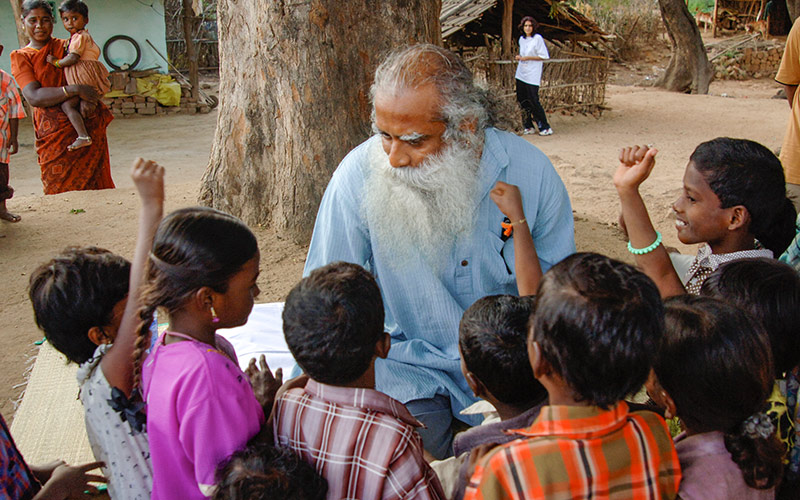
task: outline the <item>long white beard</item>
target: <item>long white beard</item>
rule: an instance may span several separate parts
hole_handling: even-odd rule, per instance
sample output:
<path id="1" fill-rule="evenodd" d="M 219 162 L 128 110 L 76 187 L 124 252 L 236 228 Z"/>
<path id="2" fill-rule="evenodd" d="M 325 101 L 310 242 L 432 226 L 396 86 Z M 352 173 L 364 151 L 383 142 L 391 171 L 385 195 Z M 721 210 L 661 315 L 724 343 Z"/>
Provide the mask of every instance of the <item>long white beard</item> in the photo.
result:
<path id="1" fill-rule="evenodd" d="M 441 151 L 426 158 L 420 166 L 393 168 L 379 140 L 373 140 L 369 152 L 370 169 L 365 184 L 365 191 L 362 205 L 363 215 L 368 224 L 370 232 L 379 243 L 393 268 L 400 270 L 417 258 L 421 258 L 436 271 L 440 271 L 447 260 L 458 236 L 471 230 L 474 224 L 480 155 L 472 148 L 463 146 L 457 142 L 445 145 Z"/>

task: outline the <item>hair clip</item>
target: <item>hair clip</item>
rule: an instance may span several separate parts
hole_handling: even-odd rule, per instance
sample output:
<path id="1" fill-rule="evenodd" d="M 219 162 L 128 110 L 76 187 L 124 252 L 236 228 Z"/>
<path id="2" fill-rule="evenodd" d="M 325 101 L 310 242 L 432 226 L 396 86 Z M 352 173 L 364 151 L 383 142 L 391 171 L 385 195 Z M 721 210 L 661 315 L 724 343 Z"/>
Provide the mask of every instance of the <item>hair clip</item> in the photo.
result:
<path id="1" fill-rule="evenodd" d="M 767 439 L 775 432 L 775 428 L 774 424 L 767 414 L 762 412 L 760 412 L 752 415 L 745 420 L 742 425 L 742 433 L 750 439 L 755 439 L 759 438 L 763 439 Z"/>

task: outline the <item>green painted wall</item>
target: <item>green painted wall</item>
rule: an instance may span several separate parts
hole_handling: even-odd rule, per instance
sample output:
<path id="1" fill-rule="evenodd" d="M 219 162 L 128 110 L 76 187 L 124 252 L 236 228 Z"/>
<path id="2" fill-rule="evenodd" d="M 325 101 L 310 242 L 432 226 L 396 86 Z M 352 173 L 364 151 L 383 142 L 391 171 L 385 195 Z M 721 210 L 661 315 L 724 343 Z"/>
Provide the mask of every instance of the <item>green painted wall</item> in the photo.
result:
<path id="1" fill-rule="evenodd" d="M 163 72 L 167 72 L 167 64 L 145 41 L 149 39 L 162 55 L 167 56 L 165 36 L 165 24 L 163 0 L 83 0 L 89 8 L 89 21 L 87 28 L 98 45 L 102 49 L 106 41 L 114 35 L 127 35 L 137 42 L 141 51 L 141 59 L 136 68 L 143 69 L 158 67 Z M 18 47 L 12 9 L 8 1 L 0 0 L 0 43 L 5 47 L 0 58 L 0 68 L 10 73 L 10 61 L 9 54 Z M 132 62 L 135 53 L 128 42 L 120 41 L 110 45 L 109 57 L 119 65 L 125 61 Z M 69 35 L 63 27 L 57 12 L 58 0 L 56 4 L 54 37 L 67 39 Z M 105 62 L 101 54 L 101 60 Z"/>

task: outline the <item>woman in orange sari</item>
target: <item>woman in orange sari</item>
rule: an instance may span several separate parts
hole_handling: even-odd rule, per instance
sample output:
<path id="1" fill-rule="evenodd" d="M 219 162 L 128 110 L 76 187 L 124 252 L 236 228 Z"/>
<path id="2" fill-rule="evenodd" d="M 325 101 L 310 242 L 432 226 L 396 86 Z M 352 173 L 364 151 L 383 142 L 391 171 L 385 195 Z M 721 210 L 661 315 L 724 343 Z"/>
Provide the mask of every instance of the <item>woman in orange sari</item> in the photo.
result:
<path id="1" fill-rule="evenodd" d="M 67 191 L 115 188 L 111 175 L 106 128 L 113 118 L 109 110 L 99 100 L 99 96 L 93 87 L 86 85 L 67 85 L 63 71 L 46 62 L 48 53 L 59 59 L 65 56 L 65 41 L 52 37 L 54 17 L 49 3 L 42 0 L 27 0 L 22 4 L 23 23 L 30 42 L 27 46 L 10 53 L 12 73 L 22 91 L 24 97 L 34 107 L 33 118 L 37 151 L 45 194 L 55 194 Z M 66 149 L 75 139 L 77 134 L 59 105 L 73 96 L 80 96 L 86 127 L 93 142 L 90 146 L 71 151 Z"/>

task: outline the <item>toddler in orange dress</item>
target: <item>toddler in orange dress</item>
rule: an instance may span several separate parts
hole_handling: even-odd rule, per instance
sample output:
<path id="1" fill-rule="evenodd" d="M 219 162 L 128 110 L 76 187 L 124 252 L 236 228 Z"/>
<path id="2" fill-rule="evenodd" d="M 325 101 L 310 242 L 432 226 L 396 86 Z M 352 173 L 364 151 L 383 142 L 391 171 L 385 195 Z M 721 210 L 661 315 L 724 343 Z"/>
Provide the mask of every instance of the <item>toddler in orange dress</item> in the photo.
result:
<path id="1" fill-rule="evenodd" d="M 60 60 L 51 55 L 47 55 L 47 61 L 58 68 L 64 68 L 68 85 L 83 84 L 93 86 L 101 96 L 110 91 L 110 84 L 108 78 L 108 72 L 103 63 L 99 61 L 100 49 L 85 28 L 88 21 L 88 7 L 82 0 L 66 0 L 58 7 L 65 28 L 71 35 L 68 51 L 68 55 Z M 80 97 L 74 97 L 62 102 L 62 109 L 66 114 L 78 134 L 77 139 L 68 147 L 69 151 L 88 146 L 92 141 L 86 129 L 80 109 Z"/>

